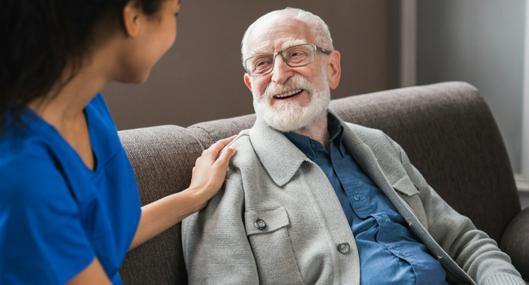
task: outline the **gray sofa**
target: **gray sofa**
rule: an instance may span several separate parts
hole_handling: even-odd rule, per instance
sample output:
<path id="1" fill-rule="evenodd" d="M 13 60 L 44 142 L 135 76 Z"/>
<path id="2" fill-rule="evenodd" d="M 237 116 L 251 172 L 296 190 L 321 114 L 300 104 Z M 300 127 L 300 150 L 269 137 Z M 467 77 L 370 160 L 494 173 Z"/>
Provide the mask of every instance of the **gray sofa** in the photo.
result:
<path id="1" fill-rule="evenodd" d="M 487 105 L 473 86 L 459 81 L 399 89 L 348 97 L 331 101 L 331 108 L 344 120 L 384 130 L 406 150 L 411 160 L 438 192 L 456 209 L 471 218 L 479 228 L 485 231 L 500 244 L 501 248 L 510 254 L 514 263 L 525 279 L 529 281 L 529 208 L 521 211 L 510 163 L 499 131 Z M 177 126 L 161 126 L 121 131 L 119 135 L 132 163 L 137 179 L 143 204 L 150 202 L 185 188 L 189 183 L 194 162 L 204 148 L 221 138 L 237 133 L 243 129 L 251 127 L 254 121 L 254 114 L 238 117 L 200 123 L 186 128 Z M 186 273 L 181 247 L 180 226 L 176 225 L 164 233 L 129 253 L 121 270 L 125 284 L 187 284 Z"/>

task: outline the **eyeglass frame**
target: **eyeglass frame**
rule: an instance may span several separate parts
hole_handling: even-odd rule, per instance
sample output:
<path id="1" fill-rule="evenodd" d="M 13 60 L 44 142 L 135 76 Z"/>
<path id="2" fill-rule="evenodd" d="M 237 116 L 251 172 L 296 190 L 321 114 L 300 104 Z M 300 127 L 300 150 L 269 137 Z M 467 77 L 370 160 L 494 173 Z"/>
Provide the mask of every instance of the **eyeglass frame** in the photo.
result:
<path id="1" fill-rule="evenodd" d="M 257 76 L 264 76 L 270 74 L 273 70 L 273 66 L 274 66 L 277 55 L 280 55 L 284 63 L 288 66 L 292 68 L 306 66 L 314 62 L 314 56 L 312 56 L 312 60 L 304 64 L 300 65 L 291 65 L 282 53 L 287 50 L 295 47 L 309 45 L 307 46 L 312 46 L 314 53 L 318 51 L 326 55 L 330 55 L 333 50 L 324 48 L 312 43 L 303 43 L 301 44 L 296 44 L 282 49 L 271 54 L 258 54 L 247 58 L 243 62 L 243 67 L 248 74 L 249 75 L 254 77 Z M 272 62 L 271 66 L 272 66 L 268 72 L 259 74 L 252 73 L 247 67 L 247 62 L 253 58 L 262 56 L 266 56 L 271 55 L 272 57 Z"/>

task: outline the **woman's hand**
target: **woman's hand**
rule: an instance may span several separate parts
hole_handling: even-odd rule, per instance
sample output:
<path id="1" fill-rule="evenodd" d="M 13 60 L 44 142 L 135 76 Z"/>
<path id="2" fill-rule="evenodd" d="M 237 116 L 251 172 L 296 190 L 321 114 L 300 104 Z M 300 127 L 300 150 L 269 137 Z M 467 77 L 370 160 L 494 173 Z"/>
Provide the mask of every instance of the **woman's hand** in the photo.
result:
<path id="1" fill-rule="evenodd" d="M 187 216 L 203 208 L 207 203 L 220 189 L 224 181 L 229 163 L 236 151 L 229 147 L 225 147 L 236 137 L 233 136 L 228 138 L 220 140 L 205 150 L 197 160 L 193 169 L 191 183 L 188 189 L 170 195 L 160 199 L 142 207 L 142 212 L 137 231 L 131 244 L 129 250 L 134 248 L 169 228 L 180 221 Z"/>
<path id="2" fill-rule="evenodd" d="M 232 148 L 226 146 L 236 137 L 234 136 L 217 141 L 207 149 L 203 151 L 202 155 L 197 159 L 192 172 L 192 179 L 188 190 L 193 193 L 200 201 L 198 211 L 206 205 L 207 201 L 219 191 L 225 179 L 230 159 L 235 155 L 236 151 Z"/>

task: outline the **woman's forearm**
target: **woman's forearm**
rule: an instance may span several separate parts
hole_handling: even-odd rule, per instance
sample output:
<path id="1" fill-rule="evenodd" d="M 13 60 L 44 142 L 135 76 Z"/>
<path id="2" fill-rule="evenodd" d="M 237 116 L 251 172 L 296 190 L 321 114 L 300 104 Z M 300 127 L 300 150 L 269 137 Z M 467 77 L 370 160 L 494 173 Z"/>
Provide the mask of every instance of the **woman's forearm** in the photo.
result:
<path id="1" fill-rule="evenodd" d="M 188 189 L 165 197 L 142 207 L 141 211 L 141 215 L 138 227 L 129 249 L 130 250 L 159 234 L 178 223 L 187 216 L 194 212 L 199 210 L 204 204 L 207 198 L 203 196 L 200 191 L 192 191 Z"/>

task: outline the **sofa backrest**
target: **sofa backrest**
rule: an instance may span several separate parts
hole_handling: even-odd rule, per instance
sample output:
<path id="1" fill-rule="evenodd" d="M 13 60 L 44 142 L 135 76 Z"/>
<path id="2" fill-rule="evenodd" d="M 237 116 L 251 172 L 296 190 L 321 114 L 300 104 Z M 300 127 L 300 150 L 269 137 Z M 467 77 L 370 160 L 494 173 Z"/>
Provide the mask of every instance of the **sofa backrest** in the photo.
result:
<path id="1" fill-rule="evenodd" d="M 459 81 L 391 90 L 339 99 L 331 101 L 331 109 L 344 120 L 383 130 L 403 147 L 414 164 L 437 191 L 452 207 L 471 218 L 478 228 L 482 229 L 498 242 L 509 221 L 520 211 L 520 205 L 507 153 L 497 126 L 487 105 L 473 86 Z M 143 204 L 183 189 L 189 184 L 192 166 L 202 150 L 221 138 L 229 136 L 252 126 L 255 119 L 254 114 L 200 123 L 189 127 L 165 126 L 123 131 L 120 136 L 136 173 Z M 126 284 L 186 284 L 186 275 L 180 240 L 180 227 L 178 225 L 129 253 L 121 272 Z"/>

